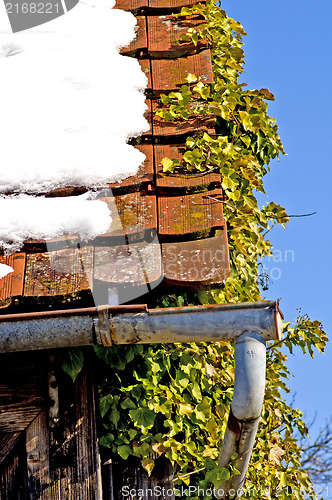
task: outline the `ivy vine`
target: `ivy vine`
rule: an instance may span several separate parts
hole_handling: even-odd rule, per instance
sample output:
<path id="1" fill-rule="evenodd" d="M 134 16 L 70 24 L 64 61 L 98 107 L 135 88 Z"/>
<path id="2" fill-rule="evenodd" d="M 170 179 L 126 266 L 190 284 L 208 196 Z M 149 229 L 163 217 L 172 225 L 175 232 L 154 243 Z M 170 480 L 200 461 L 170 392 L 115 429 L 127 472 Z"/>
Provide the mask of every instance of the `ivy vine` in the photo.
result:
<path id="1" fill-rule="evenodd" d="M 268 101 L 275 98 L 268 89 L 246 90 L 246 84 L 237 83 L 244 65 L 243 38 L 246 34 L 240 24 L 232 19 L 211 0 L 182 10 L 178 16 L 201 15 L 204 19 L 201 25 L 188 31 L 179 42 L 190 40 L 195 44 L 204 39 L 211 50 L 215 83 L 207 84 L 191 73 L 187 77 L 187 83 L 177 91 L 161 97 L 162 106 L 156 113 L 166 121 L 187 120 L 196 115 L 212 115 L 216 117 L 216 134 L 198 133 L 186 138 L 186 151 L 181 159 L 163 158 L 163 170 L 172 174 L 220 170 L 224 195 L 224 213 L 227 220 L 231 262 L 231 274 L 222 288 L 192 294 L 168 295 L 159 300 L 162 306 L 255 301 L 262 300 L 260 262 L 265 255 L 272 255 L 272 246 L 266 235 L 275 224 L 285 225 L 289 219 L 284 208 L 273 202 L 259 208 L 255 195 L 257 191 L 264 193 L 263 178 L 268 171 L 271 160 L 284 153 L 275 120 L 268 115 Z M 231 462 L 225 469 L 218 466 L 217 461 L 224 433 L 234 385 L 234 350 L 232 343 L 199 343 L 150 346 L 136 345 L 107 348 L 95 346 L 94 351 L 100 363 L 99 406 L 104 428 L 99 442 L 124 459 L 130 456 L 138 457 L 146 471 L 151 474 L 156 458 L 163 455 L 173 463 L 176 484 L 194 484 L 207 491 L 213 484 L 216 488 L 236 471 Z M 300 498 L 316 498 L 309 476 L 300 466 L 301 450 L 294 436 L 297 432 L 306 436 L 307 430 L 300 411 L 288 407 L 280 391 L 288 392 L 286 381 L 291 375 L 287 369 L 285 349 L 291 352 L 297 346 L 313 357 L 315 349 L 323 353 L 327 339 L 320 322 L 300 315 L 294 325 L 284 323 L 284 340 L 268 346 L 266 396 L 260 425 L 248 472 L 247 487 L 256 490 L 256 498 L 292 499 L 295 490 Z"/>

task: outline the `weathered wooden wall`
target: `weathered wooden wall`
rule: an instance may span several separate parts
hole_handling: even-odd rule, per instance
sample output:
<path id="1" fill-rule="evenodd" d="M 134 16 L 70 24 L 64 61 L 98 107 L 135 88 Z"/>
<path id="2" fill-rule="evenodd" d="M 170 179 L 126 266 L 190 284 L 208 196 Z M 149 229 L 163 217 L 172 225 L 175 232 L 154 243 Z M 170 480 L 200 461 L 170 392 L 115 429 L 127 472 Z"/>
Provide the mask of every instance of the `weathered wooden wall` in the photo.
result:
<path id="1" fill-rule="evenodd" d="M 111 456 L 105 448 L 100 455 L 97 436 L 98 413 L 93 370 L 89 362 L 74 384 L 59 367 L 55 371 L 59 392 L 59 424 L 54 428 L 49 428 L 48 417 L 49 402 L 48 391 L 48 372 L 54 368 L 50 363 L 50 352 L 43 351 L 38 353 L 9 354 L 0 356 L 0 500 L 122 500 L 126 498 L 134 500 L 134 496 L 123 496 L 122 488 L 127 485 L 127 490 L 152 489 L 157 485 L 169 490 L 172 486 L 172 472 L 168 462 L 159 461 L 153 475 L 149 477 L 136 460 L 123 460 Z M 145 499 L 162 498 L 159 496 L 146 495 Z M 169 494 L 163 498 L 172 499 Z"/>

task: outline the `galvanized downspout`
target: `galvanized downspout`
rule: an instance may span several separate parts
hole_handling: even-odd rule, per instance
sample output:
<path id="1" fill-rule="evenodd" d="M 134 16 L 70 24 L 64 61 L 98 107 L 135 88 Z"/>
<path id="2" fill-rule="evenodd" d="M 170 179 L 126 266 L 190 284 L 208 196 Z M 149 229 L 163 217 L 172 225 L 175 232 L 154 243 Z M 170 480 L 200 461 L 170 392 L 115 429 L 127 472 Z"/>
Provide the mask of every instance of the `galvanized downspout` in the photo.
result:
<path id="1" fill-rule="evenodd" d="M 280 338 L 283 317 L 276 301 L 264 302 L 147 310 L 147 306 L 104 306 L 97 308 L 0 316 L 0 353 L 7 352 L 89 345 L 96 343 L 108 346 L 120 344 L 190 342 L 235 340 L 235 381 L 233 401 L 219 461 L 220 466 L 227 466 L 236 452 L 238 457 L 234 464 L 241 473 L 221 485 L 216 497 L 227 500 L 240 496 L 244 482 L 256 434 L 263 403 L 265 384 L 266 354 L 265 341 Z"/>
<path id="2" fill-rule="evenodd" d="M 265 388 L 266 362 L 266 342 L 258 332 L 245 332 L 236 340 L 235 353 L 235 378 L 234 393 L 229 417 L 219 461 L 219 466 L 226 467 L 232 460 L 232 456 L 237 453 L 237 459 L 233 464 L 240 473 L 221 485 L 216 494 L 217 498 L 228 500 L 241 496 L 242 489 L 254 444 L 263 404 Z"/>

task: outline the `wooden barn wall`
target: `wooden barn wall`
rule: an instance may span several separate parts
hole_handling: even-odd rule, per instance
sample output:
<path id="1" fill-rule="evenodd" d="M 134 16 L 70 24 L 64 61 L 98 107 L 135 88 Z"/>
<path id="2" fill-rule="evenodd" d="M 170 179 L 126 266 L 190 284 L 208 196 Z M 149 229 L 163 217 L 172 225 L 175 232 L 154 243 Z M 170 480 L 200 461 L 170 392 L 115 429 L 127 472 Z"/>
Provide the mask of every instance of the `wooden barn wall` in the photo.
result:
<path id="1" fill-rule="evenodd" d="M 98 404 L 93 374 L 94 369 L 89 363 L 89 348 L 85 353 L 87 363 L 74 384 L 58 365 L 55 371 L 59 392 L 59 424 L 54 428 L 49 427 L 48 412 L 50 404 L 48 393 L 48 372 L 54 368 L 50 364 L 50 357 L 54 352 L 45 352 L 0 355 L 0 500 L 110 500 L 139 499 L 133 495 L 123 496 L 132 489 L 154 490 L 155 486 L 164 487 L 166 492 L 172 488 L 172 471 L 169 462 L 165 460 L 159 460 L 151 477 L 140 467 L 138 459 L 123 460 L 118 457 L 112 457 L 108 449 L 99 449 L 97 436 L 98 416 Z M 145 499 L 161 498 L 162 497 L 148 494 Z M 174 496 L 167 494 L 164 499 L 172 499 Z"/>

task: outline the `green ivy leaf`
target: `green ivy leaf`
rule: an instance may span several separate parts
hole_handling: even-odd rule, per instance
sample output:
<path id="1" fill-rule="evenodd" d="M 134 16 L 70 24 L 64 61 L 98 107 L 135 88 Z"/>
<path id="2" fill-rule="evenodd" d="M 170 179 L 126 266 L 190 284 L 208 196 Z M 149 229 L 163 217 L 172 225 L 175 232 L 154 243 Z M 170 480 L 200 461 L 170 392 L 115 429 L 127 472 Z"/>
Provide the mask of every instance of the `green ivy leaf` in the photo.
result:
<path id="1" fill-rule="evenodd" d="M 81 371 L 83 367 L 84 361 L 84 356 L 82 350 L 78 347 L 72 347 L 65 350 L 61 353 L 61 357 L 62 363 L 61 365 L 63 370 L 71 377 L 74 382 Z"/>
<path id="2" fill-rule="evenodd" d="M 127 460 L 128 457 L 131 453 L 131 447 L 128 445 L 121 445 L 117 447 L 117 452 L 122 459 Z"/>
<path id="3" fill-rule="evenodd" d="M 146 428 L 150 428 L 153 425 L 156 415 L 153 411 L 147 408 L 143 407 L 139 408 L 130 410 L 129 413 L 130 416 L 133 420 L 136 426 L 142 426 Z"/>
<path id="4" fill-rule="evenodd" d="M 113 400 L 113 396 L 110 394 L 109 394 L 105 396 L 101 396 L 99 399 L 99 410 L 102 417 L 104 417 L 111 407 Z"/>
<path id="5" fill-rule="evenodd" d="M 135 403 L 128 397 L 121 403 L 121 408 L 124 409 L 136 409 L 137 407 Z"/>

